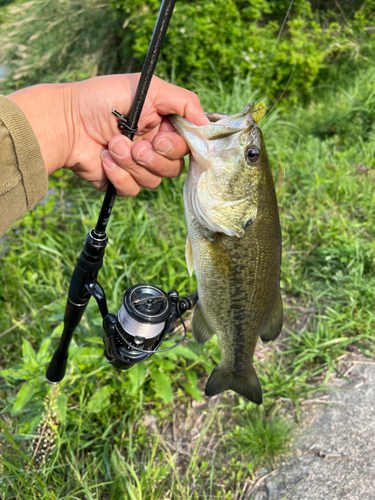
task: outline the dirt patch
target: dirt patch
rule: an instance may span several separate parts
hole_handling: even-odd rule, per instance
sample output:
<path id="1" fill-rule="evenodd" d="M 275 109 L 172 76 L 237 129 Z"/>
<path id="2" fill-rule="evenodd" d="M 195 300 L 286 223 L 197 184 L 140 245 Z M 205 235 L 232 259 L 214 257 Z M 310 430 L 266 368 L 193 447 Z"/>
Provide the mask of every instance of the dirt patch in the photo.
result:
<path id="1" fill-rule="evenodd" d="M 253 500 L 278 500 L 286 498 L 290 500 L 298 500 L 307 498 L 311 500 L 332 499 L 369 500 L 375 497 L 375 360 L 356 353 L 350 353 L 341 361 L 340 370 L 344 377 L 332 376 L 328 385 L 332 389 L 328 396 L 317 401 L 310 400 L 313 406 L 308 415 L 310 419 L 309 424 L 296 441 L 293 455 L 285 459 L 277 472 L 270 477 L 266 477 L 254 493 Z"/>

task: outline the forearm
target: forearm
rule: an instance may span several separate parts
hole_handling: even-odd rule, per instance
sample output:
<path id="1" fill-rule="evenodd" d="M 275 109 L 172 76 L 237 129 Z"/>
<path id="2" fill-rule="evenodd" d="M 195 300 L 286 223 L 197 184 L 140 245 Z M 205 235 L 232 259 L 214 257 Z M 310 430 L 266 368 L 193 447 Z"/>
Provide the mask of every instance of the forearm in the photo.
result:
<path id="1" fill-rule="evenodd" d="M 20 218 L 37 203 L 45 197 L 48 187 L 48 181 L 43 160 L 37 140 L 31 127 L 21 110 L 8 98 L 0 95 L 0 226 L 0 235 L 14 222 Z"/>

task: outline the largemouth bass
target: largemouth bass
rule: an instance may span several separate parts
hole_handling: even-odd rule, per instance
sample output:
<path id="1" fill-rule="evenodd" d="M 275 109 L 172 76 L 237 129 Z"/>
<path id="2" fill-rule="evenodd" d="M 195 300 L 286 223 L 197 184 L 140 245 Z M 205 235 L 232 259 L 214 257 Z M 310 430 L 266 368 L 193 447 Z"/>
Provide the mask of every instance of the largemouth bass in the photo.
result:
<path id="1" fill-rule="evenodd" d="M 194 313 L 192 324 L 193 337 L 202 345 L 217 333 L 221 352 L 221 362 L 211 373 L 205 389 L 206 395 L 212 396 L 230 389 L 258 404 L 262 404 L 262 391 L 253 366 L 253 357 L 258 337 L 266 342 L 274 339 L 280 334 L 283 320 L 283 309 L 280 291 L 281 233 L 276 196 L 263 137 L 258 124 L 260 113 L 253 104 L 248 104 L 240 113 L 233 115 L 206 114 L 212 123 L 202 126 L 196 126 L 176 114 L 170 118 L 178 133 L 185 139 L 191 150 L 189 168 L 184 190 L 184 203 L 188 234 L 186 253 L 188 269 L 191 275 L 194 268 L 197 277 L 199 301 Z"/>

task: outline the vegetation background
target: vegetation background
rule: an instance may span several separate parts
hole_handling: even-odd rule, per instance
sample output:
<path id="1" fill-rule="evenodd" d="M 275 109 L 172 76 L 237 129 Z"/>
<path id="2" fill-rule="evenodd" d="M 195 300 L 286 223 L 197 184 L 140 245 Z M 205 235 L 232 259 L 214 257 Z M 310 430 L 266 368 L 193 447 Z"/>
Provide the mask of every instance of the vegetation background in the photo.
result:
<path id="1" fill-rule="evenodd" d="M 339 370 L 337 361 L 353 349 L 374 357 L 375 214 L 374 191 L 375 169 L 375 0 L 285 0 L 194 0 L 177 3 L 156 74 L 198 92 L 205 109 L 236 113 L 249 101 L 265 99 L 271 112 L 261 123 L 274 176 L 283 231 L 282 291 L 285 308 L 285 327 L 280 340 L 257 349 L 256 368 L 266 397 L 262 409 L 229 392 L 209 400 L 201 395 L 208 375 L 221 358 L 216 339 L 201 347 L 191 339 L 176 350 L 161 354 L 125 373 L 113 370 L 102 358 L 101 320 L 94 301 L 90 304 L 73 342 L 68 375 L 59 386 L 49 386 L 44 379 L 45 370 L 60 334 L 69 279 L 87 232 L 95 223 L 103 196 L 62 170 L 51 178 L 48 198 L 1 238 L 0 309 L 0 497 L 6 499 L 230 499 L 251 498 L 258 477 L 272 471 L 288 448 L 292 432 L 297 432 L 301 409 L 318 392 L 328 390 L 330 373 Z M 153 0 L 60 0 L 0 1 L 0 61 L 7 73 L 0 83 L 3 94 L 38 82 L 70 82 L 109 72 L 139 71 L 143 62 L 160 3 Z M 165 180 L 156 191 L 143 191 L 136 198 L 117 200 L 108 231 L 110 240 L 100 280 L 106 290 L 110 310 L 116 311 L 127 286 L 148 281 L 166 290 L 177 288 L 183 295 L 195 291 L 195 279 L 188 276 L 184 259 L 185 226 L 181 196 L 185 174 L 176 180 Z"/>

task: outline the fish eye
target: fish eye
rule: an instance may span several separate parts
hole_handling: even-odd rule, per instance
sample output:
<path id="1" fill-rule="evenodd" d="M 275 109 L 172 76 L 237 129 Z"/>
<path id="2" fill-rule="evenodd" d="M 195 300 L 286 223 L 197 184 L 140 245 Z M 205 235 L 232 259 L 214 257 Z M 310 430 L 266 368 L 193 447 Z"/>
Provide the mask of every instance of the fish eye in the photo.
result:
<path id="1" fill-rule="evenodd" d="M 252 163 L 254 163 L 258 160 L 260 153 L 260 151 L 258 147 L 254 145 L 253 145 L 246 149 L 245 155 L 247 159 L 248 160 Z"/>

